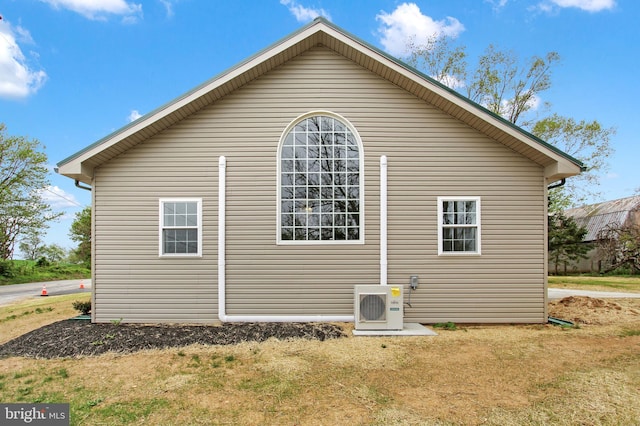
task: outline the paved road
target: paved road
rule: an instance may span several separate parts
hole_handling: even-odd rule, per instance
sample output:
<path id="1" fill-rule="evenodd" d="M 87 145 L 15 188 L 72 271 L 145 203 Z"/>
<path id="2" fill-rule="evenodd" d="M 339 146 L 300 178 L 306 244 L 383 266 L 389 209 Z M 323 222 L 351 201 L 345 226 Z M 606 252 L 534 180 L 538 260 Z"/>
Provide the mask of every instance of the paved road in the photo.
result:
<path id="1" fill-rule="evenodd" d="M 81 280 L 67 280 L 47 282 L 10 285 L 0 286 L 0 306 L 10 304 L 16 301 L 32 298 L 41 297 L 43 286 L 46 286 L 48 296 L 60 295 L 84 292 L 91 292 L 91 279 L 85 279 Z M 80 289 L 81 281 L 84 285 L 85 289 Z"/>
<path id="2" fill-rule="evenodd" d="M 85 279 L 83 280 L 68 280 L 39 283 L 20 284 L 14 285 L 0 286 L 0 306 L 9 304 L 19 300 L 41 297 L 43 285 L 45 284 L 48 296 L 77 293 L 82 292 L 91 292 L 91 279 Z M 553 300 L 571 296 L 585 296 L 597 298 L 640 298 L 640 293 L 627 293 L 579 290 L 548 288 L 548 299 Z M 85 289 L 80 289 L 81 281 L 84 285 Z"/>
<path id="3" fill-rule="evenodd" d="M 586 296 L 594 298 L 640 298 L 640 293 L 628 293 L 614 292 L 596 291 L 578 290 L 566 289 L 548 288 L 548 298 L 551 300 L 557 299 L 561 299 L 565 297 L 574 296 Z"/>

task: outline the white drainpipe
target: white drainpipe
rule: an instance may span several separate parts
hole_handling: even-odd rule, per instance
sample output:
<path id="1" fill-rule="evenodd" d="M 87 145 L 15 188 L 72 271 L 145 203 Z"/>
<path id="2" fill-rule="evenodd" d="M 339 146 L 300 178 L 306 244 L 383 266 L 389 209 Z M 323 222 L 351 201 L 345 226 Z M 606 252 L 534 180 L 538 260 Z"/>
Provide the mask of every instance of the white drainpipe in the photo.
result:
<path id="1" fill-rule="evenodd" d="M 218 305 L 219 317 L 222 322 L 227 321 L 226 310 L 226 296 L 225 292 L 226 274 L 225 276 L 226 268 L 226 158 L 220 155 L 219 162 L 219 179 L 218 202 L 218 291 Z"/>
<path id="2" fill-rule="evenodd" d="M 225 254 L 226 241 L 226 159 L 223 155 L 219 159 L 218 227 L 218 314 L 220 321 L 225 322 L 354 322 L 354 315 L 226 315 L 226 276 L 225 271 L 226 267 Z"/>
<path id="3" fill-rule="evenodd" d="M 387 271 L 388 267 L 387 252 L 387 157 L 383 154 L 380 158 L 380 285 L 387 285 Z"/>

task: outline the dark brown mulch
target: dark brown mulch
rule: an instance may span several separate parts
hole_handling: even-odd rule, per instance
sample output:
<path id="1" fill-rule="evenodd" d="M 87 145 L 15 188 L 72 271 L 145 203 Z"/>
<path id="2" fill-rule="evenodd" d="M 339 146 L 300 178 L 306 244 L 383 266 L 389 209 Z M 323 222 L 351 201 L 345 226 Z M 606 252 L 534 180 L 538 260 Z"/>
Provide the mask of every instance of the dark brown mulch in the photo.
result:
<path id="1" fill-rule="evenodd" d="M 228 323 L 218 326 L 178 325 L 96 324 L 83 320 L 63 320 L 29 332 L 0 346 L 0 357 L 19 356 L 42 358 L 53 358 L 98 355 L 108 352 L 129 353 L 147 349 L 160 349 L 185 346 L 193 344 L 216 345 L 227 345 L 250 341 L 261 342 L 273 337 L 282 340 L 295 338 L 324 340 L 345 337 L 343 330 L 337 325 L 322 323 Z"/>

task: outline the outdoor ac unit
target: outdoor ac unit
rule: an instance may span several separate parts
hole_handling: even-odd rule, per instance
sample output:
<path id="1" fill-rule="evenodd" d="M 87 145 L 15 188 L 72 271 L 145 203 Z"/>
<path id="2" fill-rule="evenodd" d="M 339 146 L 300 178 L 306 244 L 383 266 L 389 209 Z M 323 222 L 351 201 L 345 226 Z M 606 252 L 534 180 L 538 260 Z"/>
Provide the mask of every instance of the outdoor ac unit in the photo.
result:
<path id="1" fill-rule="evenodd" d="M 403 297 L 402 286 L 384 285 L 356 285 L 354 290 L 355 295 L 354 299 L 355 325 L 356 330 L 403 330 Z"/>

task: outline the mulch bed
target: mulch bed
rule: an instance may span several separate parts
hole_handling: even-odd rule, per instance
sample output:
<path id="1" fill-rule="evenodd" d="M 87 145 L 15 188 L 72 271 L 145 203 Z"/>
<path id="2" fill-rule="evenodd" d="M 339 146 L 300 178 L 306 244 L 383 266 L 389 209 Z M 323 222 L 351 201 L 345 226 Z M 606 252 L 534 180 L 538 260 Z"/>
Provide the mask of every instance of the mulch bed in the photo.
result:
<path id="1" fill-rule="evenodd" d="M 345 337 L 343 330 L 337 325 L 322 323 L 228 323 L 218 326 L 180 325 L 97 324 L 82 320 L 64 320 L 37 329 L 12 340 L 0 346 L 0 357 L 17 356 L 40 358 L 55 358 L 100 355 L 108 352 L 129 353 L 149 349 L 161 349 L 185 346 L 193 344 L 216 345 L 228 345 L 251 341 L 260 342 L 273 338 L 282 340 L 294 338 L 323 340 Z"/>

